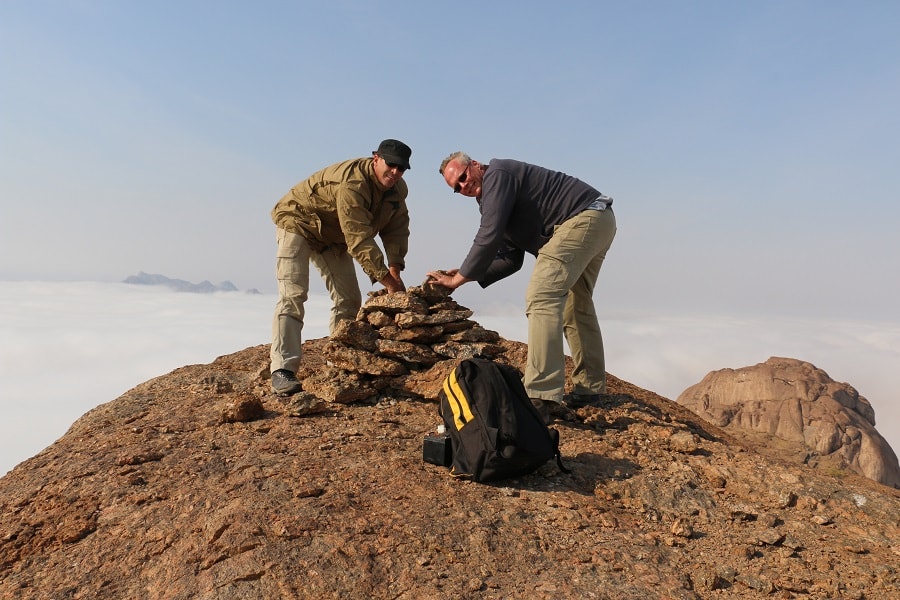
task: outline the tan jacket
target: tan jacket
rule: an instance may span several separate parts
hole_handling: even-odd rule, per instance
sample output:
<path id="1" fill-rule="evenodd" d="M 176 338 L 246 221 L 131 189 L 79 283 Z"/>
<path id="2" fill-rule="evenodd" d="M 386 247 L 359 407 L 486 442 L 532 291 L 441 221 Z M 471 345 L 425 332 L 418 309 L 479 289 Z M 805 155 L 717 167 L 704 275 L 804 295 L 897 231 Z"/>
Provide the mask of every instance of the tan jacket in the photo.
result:
<path id="1" fill-rule="evenodd" d="M 376 179 L 372 158 L 358 158 L 335 164 L 317 172 L 290 190 L 274 207 L 271 214 L 276 226 L 304 236 L 318 252 L 332 245 L 344 246 L 374 283 L 389 274 L 388 265 L 397 265 L 403 270 L 408 249 L 409 217 L 405 201 L 408 194 L 407 184 L 401 179 L 390 190 L 382 190 Z M 376 235 L 380 237 L 384 250 L 384 255 L 375 240 Z"/>

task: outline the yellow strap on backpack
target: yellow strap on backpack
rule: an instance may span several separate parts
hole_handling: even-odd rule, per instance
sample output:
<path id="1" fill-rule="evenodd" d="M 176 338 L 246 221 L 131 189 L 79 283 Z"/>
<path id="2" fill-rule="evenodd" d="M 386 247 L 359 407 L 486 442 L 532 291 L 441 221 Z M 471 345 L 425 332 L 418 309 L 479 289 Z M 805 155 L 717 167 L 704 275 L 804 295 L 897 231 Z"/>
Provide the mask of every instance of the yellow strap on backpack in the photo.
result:
<path id="1" fill-rule="evenodd" d="M 449 404 L 453 413 L 454 421 L 457 430 L 461 430 L 468 422 L 472 421 L 474 417 L 471 411 L 469 403 L 457 380 L 457 371 L 455 368 L 445 380 L 443 385 L 443 389 L 449 401 Z"/>

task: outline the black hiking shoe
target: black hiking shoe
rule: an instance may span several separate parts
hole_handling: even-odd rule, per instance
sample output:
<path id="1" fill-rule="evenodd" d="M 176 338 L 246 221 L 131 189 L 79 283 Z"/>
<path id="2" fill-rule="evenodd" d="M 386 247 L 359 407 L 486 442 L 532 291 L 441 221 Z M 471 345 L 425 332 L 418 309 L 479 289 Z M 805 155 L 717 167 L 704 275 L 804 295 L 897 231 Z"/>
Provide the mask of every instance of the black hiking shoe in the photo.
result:
<path id="1" fill-rule="evenodd" d="M 540 399 L 532 398 L 530 400 L 540 415 L 545 425 L 549 424 L 551 422 L 550 407 L 548 406 L 550 402 Z"/>
<path id="2" fill-rule="evenodd" d="M 598 393 L 584 394 L 571 393 L 564 396 L 564 400 L 565 404 L 574 409 L 581 408 L 590 405 L 599 403 L 601 399 L 601 394 Z"/>
<path id="3" fill-rule="evenodd" d="M 297 380 L 293 372 L 283 369 L 279 369 L 271 374 L 271 383 L 273 391 L 277 394 L 284 396 L 291 395 L 300 392 L 302 388 L 301 382 Z"/>
<path id="4" fill-rule="evenodd" d="M 574 421 L 578 420 L 575 411 L 564 403 L 562 402 L 545 401 L 549 408 L 550 415 L 558 420 L 569 421 Z"/>
<path id="5" fill-rule="evenodd" d="M 575 412 L 563 403 L 549 400 L 531 398 L 532 403 L 538 411 L 543 419 L 545 424 L 549 424 L 555 418 L 559 420 L 572 421 L 577 420 Z"/>

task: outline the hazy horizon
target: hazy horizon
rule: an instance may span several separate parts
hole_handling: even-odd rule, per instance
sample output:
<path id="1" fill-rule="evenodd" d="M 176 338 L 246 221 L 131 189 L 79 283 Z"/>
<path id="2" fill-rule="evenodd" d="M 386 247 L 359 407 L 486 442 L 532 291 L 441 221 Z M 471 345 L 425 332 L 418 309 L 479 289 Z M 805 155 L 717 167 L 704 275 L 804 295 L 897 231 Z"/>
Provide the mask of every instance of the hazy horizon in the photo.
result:
<path id="1" fill-rule="evenodd" d="M 207 364 L 217 357 L 269 342 L 270 321 L 276 295 L 235 292 L 196 294 L 171 291 L 164 287 L 97 282 L 0 282 L 0 332 L 4 341 L 0 354 L 0 394 L 5 414 L 0 426 L 0 476 L 51 444 L 76 420 L 92 408 L 115 399 L 134 386 L 188 364 Z M 900 323 L 784 318 L 733 317 L 674 314 L 664 315 L 618 310 L 600 310 L 609 373 L 672 400 L 711 371 L 757 364 L 774 355 L 802 359 L 827 372 L 834 380 L 849 383 L 870 401 L 875 411 L 877 429 L 896 452 L 900 445 L 900 408 L 894 400 L 893 370 L 900 354 Z M 492 303 L 488 294 L 463 303 L 476 312 L 472 318 L 510 340 L 527 341 L 527 325 L 521 305 Z M 309 296 L 304 340 L 327 336 L 329 301 L 322 290 Z"/>

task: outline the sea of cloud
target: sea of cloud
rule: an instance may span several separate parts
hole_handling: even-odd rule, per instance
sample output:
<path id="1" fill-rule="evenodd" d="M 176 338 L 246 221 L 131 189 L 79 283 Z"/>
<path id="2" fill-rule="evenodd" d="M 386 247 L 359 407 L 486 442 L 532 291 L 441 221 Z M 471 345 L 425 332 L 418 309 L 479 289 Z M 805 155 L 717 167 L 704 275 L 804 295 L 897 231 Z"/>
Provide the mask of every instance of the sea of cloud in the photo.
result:
<path id="1" fill-rule="evenodd" d="M 86 411 L 116 398 L 136 385 L 185 365 L 209 363 L 217 357 L 270 341 L 270 322 L 276 296 L 238 292 L 207 294 L 179 293 L 160 287 L 116 283 L 0 282 L 0 476 L 54 442 Z M 876 413 L 877 428 L 895 450 L 900 449 L 900 405 L 894 400 L 900 389 L 894 376 L 900 361 L 900 323 L 767 317 L 643 314 L 622 312 L 601 315 L 609 372 L 634 384 L 673 399 L 712 370 L 754 365 L 773 355 L 803 359 L 826 371 L 833 379 L 850 383 L 872 403 Z M 473 318 L 508 339 L 527 341 L 527 324 L 520 306 L 468 303 L 476 312 Z M 326 336 L 330 303 L 324 294 L 312 294 L 307 304 L 305 339 Z"/>

